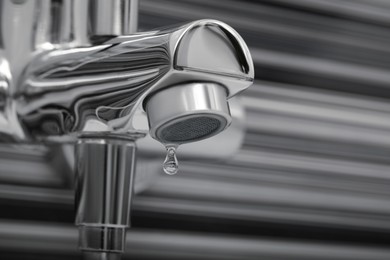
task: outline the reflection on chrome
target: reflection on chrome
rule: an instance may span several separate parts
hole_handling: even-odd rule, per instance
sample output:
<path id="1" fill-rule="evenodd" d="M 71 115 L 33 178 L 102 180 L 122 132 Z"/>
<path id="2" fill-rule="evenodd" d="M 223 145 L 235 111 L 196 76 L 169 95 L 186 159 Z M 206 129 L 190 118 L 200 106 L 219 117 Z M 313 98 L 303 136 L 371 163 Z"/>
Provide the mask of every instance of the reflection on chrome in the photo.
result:
<path id="1" fill-rule="evenodd" d="M 92 134 L 113 134 L 125 137 L 138 131 L 132 125 L 132 117 L 137 109 L 142 109 L 142 104 L 145 98 L 152 93 L 164 88 L 186 82 L 215 82 L 225 87 L 230 98 L 250 85 L 253 80 L 253 65 L 246 45 L 235 31 L 224 23 L 211 20 L 202 20 L 174 28 L 126 36 L 94 37 L 94 41 L 70 48 L 68 45 L 41 43 L 28 53 L 29 59 L 18 57 L 21 51 L 13 47 L 18 44 L 12 41 L 12 32 L 5 30 L 3 36 L 4 47 L 2 51 L 1 64 L 2 107 L 1 114 L 1 137 L 2 141 L 27 142 L 36 140 L 55 141 L 72 141 L 81 136 Z M 13 10 L 15 4 L 4 2 L 3 13 L 14 11 L 15 15 L 22 15 Z"/>
<path id="2" fill-rule="evenodd" d="M 167 74 L 157 81 L 129 119 L 134 132 L 124 134 L 103 132 L 112 109 L 109 99 L 96 117 L 93 112 L 87 116 L 93 132 L 74 131 L 69 133 L 45 136 L 45 131 L 31 132 L 20 119 L 22 95 L 8 92 L 7 85 L 20 86 L 17 75 L 40 70 L 32 66 L 26 71 L 22 65 L 50 53 L 94 48 L 110 41 L 139 36 L 148 33 L 135 34 L 136 22 L 133 13 L 137 14 L 137 1 L 115 0 L 19 0 L 7 1 L 0 1 L 1 22 L 0 95 L 2 143 L 0 147 L 0 260 L 59 260 L 82 259 L 82 254 L 91 259 L 121 259 L 218 260 L 266 259 L 271 260 L 390 260 L 390 87 L 390 1 L 384 0 L 264 0 L 260 1 L 246 0 L 140 0 L 139 30 L 156 35 L 170 30 L 152 31 L 156 28 L 208 18 L 217 19 L 235 28 L 246 41 L 253 59 L 256 77 L 254 84 L 225 103 L 228 85 L 209 80 L 180 82 L 162 88 L 158 85 Z M 179 173 L 174 176 L 165 175 L 161 165 L 167 152 L 160 140 L 181 142 L 201 137 L 208 131 L 186 132 L 179 135 L 171 134 L 171 130 L 189 126 L 198 119 L 218 130 L 231 123 L 229 127 L 212 137 L 178 146 Z M 132 73 L 148 79 L 146 71 L 146 67 Z M 52 110 L 60 108 L 72 112 L 72 107 L 59 104 Z M 46 78 L 29 78 L 40 84 L 50 80 Z M 60 84 L 69 80 L 53 73 Z M 196 56 L 190 59 L 199 64 L 204 56 Z M 92 76 L 87 74 L 72 76 L 78 80 Z M 124 244 L 121 239 L 127 226 L 132 226 L 126 233 Z M 199 119 L 197 112 L 200 107 L 206 108 Z M 96 248 L 91 251 L 79 250 L 80 241 L 83 248 Z M 193 94 L 207 96 L 203 99 L 194 98 Z M 202 38 L 193 35 L 189 42 Z M 124 80 L 118 71 L 117 82 Z M 176 121 L 177 117 L 195 120 Z M 25 10 L 35 9 L 36 16 Z M 77 186 L 75 215 L 75 182 Z M 78 168 L 76 175 L 74 170 L 75 160 Z M 78 226 L 73 225 L 76 214 Z M 86 98 L 101 93 L 96 91 Z M 176 98 L 179 93 L 186 99 Z M 50 107 L 41 106 L 41 111 Z M 108 207 L 101 207 L 103 201 Z M 124 247 L 126 252 L 118 253 Z"/>
<path id="3" fill-rule="evenodd" d="M 248 48 L 236 31 L 224 23 L 214 20 L 201 20 L 174 27 L 149 32 L 129 34 L 135 27 L 137 1 L 82 1 L 78 0 L 58 1 L 40 1 L 9 0 L 1 2 L 0 75 L 0 140 L 4 143 L 76 143 L 77 198 L 77 223 L 80 227 L 80 248 L 91 251 L 122 252 L 124 245 L 124 228 L 129 226 L 128 214 L 132 189 L 135 148 L 135 140 L 146 135 L 145 129 L 139 129 L 133 123 L 133 118 L 137 111 L 143 112 L 148 101 L 156 93 L 162 93 L 174 85 L 176 90 L 162 101 L 153 102 L 153 109 L 145 109 L 150 125 L 155 125 L 152 117 L 164 121 L 164 135 L 151 135 L 161 142 L 172 140 L 179 144 L 207 138 L 225 129 L 231 120 L 227 100 L 251 85 L 254 77 L 253 63 Z M 180 139 L 172 139 L 178 130 L 187 129 L 193 119 L 204 125 L 211 120 L 216 127 L 200 129 L 196 132 L 183 135 Z M 220 102 L 224 103 L 224 123 L 215 119 L 221 107 Z M 174 107 L 182 108 L 178 114 Z M 209 88 L 217 91 L 201 91 Z"/>

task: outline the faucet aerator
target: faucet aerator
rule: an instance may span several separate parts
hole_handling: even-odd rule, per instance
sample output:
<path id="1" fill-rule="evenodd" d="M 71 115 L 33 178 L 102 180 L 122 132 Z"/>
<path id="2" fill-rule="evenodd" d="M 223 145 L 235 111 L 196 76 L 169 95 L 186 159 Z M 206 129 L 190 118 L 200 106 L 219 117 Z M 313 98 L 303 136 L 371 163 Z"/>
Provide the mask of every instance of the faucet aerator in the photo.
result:
<path id="1" fill-rule="evenodd" d="M 189 83 L 178 85 L 159 91 L 146 101 L 146 110 L 148 117 L 151 136 L 165 145 L 175 145 L 202 140 L 217 134 L 227 128 L 232 121 L 227 100 L 227 91 L 223 86 L 213 83 Z"/>

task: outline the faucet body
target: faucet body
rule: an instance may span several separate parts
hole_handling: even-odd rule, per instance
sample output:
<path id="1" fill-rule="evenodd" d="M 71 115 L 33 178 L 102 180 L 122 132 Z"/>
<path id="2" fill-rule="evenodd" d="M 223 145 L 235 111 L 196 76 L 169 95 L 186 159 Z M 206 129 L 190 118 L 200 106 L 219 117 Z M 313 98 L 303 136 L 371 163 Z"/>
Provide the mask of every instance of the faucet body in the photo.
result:
<path id="1" fill-rule="evenodd" d="M 142 105 L 146 97 L 159 90 L 176 84 L 191 82 L 214 82 L 226 87 L 228 98 L 247 88 L 253 80 L 253 66 L 248 49 L 242 39 L 233 29 L 221 22 L 210 20 L 203 20 L 164 30 L 127 35 L 114 36 L 88 34 L 83 36 L 78 32 L 80 40 L 74 42 L 56 43 L 45 41 L 43 30 L 39 16 L 28 22 L 37 25 L 27 32 L 19 31 L 26 23 L 23 18 L 30 9 L 31 2 L 3 1 L 2 6 L 2 47 L 0 59 L 0 139 L 4 142 L 31 142 L 38 141 L 73 142 L 83 135 L 117 135 L 139 134 L 132 124 L 132 118 L 137 109 L 143 109 Z M 36 9 L 48 1 L 31 1 Z M 3 19 L 13 12 L 16 17 Z M 19 14 L 17 9 L 24 9 Z M 41 13 L 47 10 L 38 9 Z M 21 37 L 21 33 L 29 36 Z M 32 37 L 36 42 L 31 42 Z"/>
<path id="2" fill-rule="evenodd" d="M 148 131 L 133 124 L 135 115 L 147 116 L 147 103 L 154 95 L 174 86 L 184 95 L 174 97 L 166 102 L 178 101 L 184 111 L 189 101 L 194 104 L 192 113 L 204 113 L 217 104 L 213 98 L 223 92 L 223 99 L 218 98 L 218 109 L 221 100 L 227 100 L 250 86 L 254 78 L 253 62 L 246 44 L 235 30 L 222 22 L 214 20 L 202 20 L 150 32 L 134 33 L 137 1 L 121 0 L 106 1 L 102 0 L 6 0 L 0 2 L 1 23 L 0 36 L 0 143 L 75 143 L 77 160 L 76 224 L 80 226 L 81 247 L 86 250 L 108 252 L 119 252 L 123 250 L 124 228 L 130 225 L 128 220 L 135 160 L 135 140 L 146 135 Z M 209 84 L 218 91 L 200 91 L 192 84 L 201 84 L 200 90 L 207 90 Z M 199 105 L 199 100 L 203 100 L 206 106 Z M 154 101 L 153 111 L 159 110 Z M 228 107 L 224 107 L 224 113 L 229 113 Z M 190 92 L 181 91 L 188 88 Z"/>

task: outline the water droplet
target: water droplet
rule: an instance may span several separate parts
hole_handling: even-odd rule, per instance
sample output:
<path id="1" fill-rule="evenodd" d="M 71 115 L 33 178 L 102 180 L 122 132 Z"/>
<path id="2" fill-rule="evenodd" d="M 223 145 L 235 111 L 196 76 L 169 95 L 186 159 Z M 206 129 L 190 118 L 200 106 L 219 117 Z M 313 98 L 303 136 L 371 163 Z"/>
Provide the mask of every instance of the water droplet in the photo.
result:
<path id="1" fill-rule="evenodd" d="M 167 146 L 169 147 L 166 147 L 167 154 L 163 164 L 163 169 L 165 173 L 169 175 L 173 175 L 177 173 L 178 171 L 178 165 L 179 167 L 178 161 L 176 155 L 176 147 L 172 146 Z"/>

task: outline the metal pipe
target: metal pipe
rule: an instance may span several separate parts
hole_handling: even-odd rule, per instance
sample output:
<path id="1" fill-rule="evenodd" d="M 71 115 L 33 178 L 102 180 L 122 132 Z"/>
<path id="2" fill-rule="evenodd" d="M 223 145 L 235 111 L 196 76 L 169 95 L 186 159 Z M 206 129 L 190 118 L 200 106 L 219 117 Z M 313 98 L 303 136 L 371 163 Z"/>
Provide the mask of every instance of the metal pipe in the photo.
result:
<path id="1" fill-rule="evenodd" d="M 275 259 L 294 260 L 298 259 L 345 260 L 365 260 L 369 259 L 382 260 L 388 260 L 390 255 L 389 247 L 382 246 L 375 246 L 303 241 L 288 239 L 283 240 L 271 239 L 267 237 L 243 236 L 193 232 L 176 232 L 165 230 L 134 229 L 133 232 L 129 232 L 126 237 L 127 252 L 123 255 L 125 259 L 217 259 L 221 260 L 232 259 L 238 260 L 247 259 Z M 2 220 L 0 224 L 0 248 L 5 250 L 32 254 L 38 252 L 41 259 L 45 253 L 51 256 L 65 254 L 71 259 L 77 259 L 78 253 L 75 248 L 77 233 L 74 227 L 65 225 L 8 221 Z M 102 258 L 98 253 L 93 256 Z"/>
<path id="2" fill-rule="evenodd" d="M 138 24 L 138 0 L 95 0 L 90 6 L 90 22 L 93 36 L 110 36 L 127 35 L 136 32 Z"/>
<path id="3" fill-rule="evenodd" d="M 79 226 L 80 242 L 80 247 L 82 250 L 111 252 L 118 253 L 123 252 L 124 248 L 125 229 L 130 226 L 129 217 L 133 186 L 135 159 L 135 143 L 131 141 L 115 140 L 95 138 L 87 138 L 78 140 L 76 146 L 77 170 L 76 201 L 76 225 Z"/>

